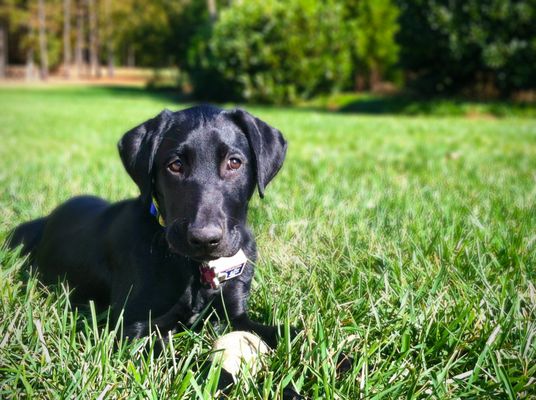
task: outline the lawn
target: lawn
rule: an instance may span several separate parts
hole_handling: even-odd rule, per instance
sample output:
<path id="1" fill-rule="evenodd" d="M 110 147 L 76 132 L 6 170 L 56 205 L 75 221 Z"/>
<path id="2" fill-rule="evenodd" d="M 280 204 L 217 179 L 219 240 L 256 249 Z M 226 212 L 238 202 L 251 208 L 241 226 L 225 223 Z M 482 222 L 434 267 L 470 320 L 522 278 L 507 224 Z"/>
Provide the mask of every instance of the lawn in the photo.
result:
<path id="1" fill-rule="evenodd" d="M 250 302 L 251 312 L 257 321 L 304 327 L 304 334 L 291 343 L 286 333 L 278 348 L 266 358 L 262 373 L 255 380 L 245 374 L 229 398 L 276 398 L 287 382 L 309 398 L 366 399 L 421 398 L 536 398 L 536 119 L 372 115 L 251 106 L 247 109 L 283 131 L 290 144 L 285 166 L 266 192 L 266 199 L 253 198 L 249 219 L 258 240 L 260 256 Z M 72 311 L 63 287 L 43 288 L 33 276 L 23 280 L 26 268 L 21 257 L 0 249 L 0 398 L 210 398 L 218 371 L 207 362 L 215 332 L 207 322 L 200 331 L 177 334 L 159 358 L 145 352 L 147 339 L 131 343 L 116 342 L 117 327 L 108 324 L 89 310 Z M 76 194 L 93 193 L 114 201 L 138 194 L 121 165 L 115 144 L 124 131 L 167 107 L 173 110 L 185 107 L 167 93 L 115 88 L 0 88 L 0 242 L 16 224 L 50 212 L 57 204 Z M 356 358 L 352 371 L 337 378 L 334 363 L 340 350 Z"/>

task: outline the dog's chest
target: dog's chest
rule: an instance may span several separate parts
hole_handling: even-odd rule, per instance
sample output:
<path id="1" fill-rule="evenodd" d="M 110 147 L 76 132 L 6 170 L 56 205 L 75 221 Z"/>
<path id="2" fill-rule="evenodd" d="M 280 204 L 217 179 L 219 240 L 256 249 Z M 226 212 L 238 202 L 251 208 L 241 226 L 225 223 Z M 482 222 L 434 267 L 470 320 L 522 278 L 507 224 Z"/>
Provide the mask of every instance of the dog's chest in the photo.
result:
<path id="1" fill-rule="evenodd" d="M 166 314 L 171 310 L 175 310 L 176 320 L 179 324 L 189 327 L 196 323 L 200 318 L 206 318 L 212 316 L 212 308 L 221 302 L 221 288 L 216 289 L 212 289 L 206 283 L 202 283 L 199 266 L 189 260 L 176 257 L 170 257 L 161 261 L 153 270 L 153 274 L 151 278 L 153 290 L 152 291 L 152 301 L 159 303 L 157 308 L 160 315 Z M 227 281 L 221 286 L 224 287 Z"/>
<path id="2" fill-rule="evenodd" d="M 187 326 L 193 325 L 199 318 L 204 317 L 208 317 L 212 311 L 208 309 L 213 305 L 213 304 L 219 294 L 219 290 L 215 290 L 209 289 L 201 285 L 196 285 L 192 292 L 192 295 L 189 300 L 189 310 L 188 315 L 185 322 Z"/>

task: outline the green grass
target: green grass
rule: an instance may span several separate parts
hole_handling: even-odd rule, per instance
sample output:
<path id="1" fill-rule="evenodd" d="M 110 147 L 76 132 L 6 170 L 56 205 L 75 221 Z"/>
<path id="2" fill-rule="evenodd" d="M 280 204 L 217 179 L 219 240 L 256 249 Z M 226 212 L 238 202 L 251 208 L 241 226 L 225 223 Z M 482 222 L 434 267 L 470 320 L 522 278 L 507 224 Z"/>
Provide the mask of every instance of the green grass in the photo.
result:
<path id="1" fill-rule="evenodd" d="M 259 378 L 243 378 L 229 398 L 275 398 L 288 382 L 310 398 L 364 399 L 425 398 L 536 398 L 536 120 L 525 118 L 474 120 L 456 117 L 365 116 L 280 108 L 252 107 L 248 109 L 284 132 L 290 144 L 286 165 L 267 190 L 266 200 L 253 199 L 249 219 L 258 240 L 260 256 L 249 307 L 255 319 L 267 323 L 294 324 L 305 328 L 305 334 L 292 343 L 285 339 L 268 358 Z M 215 333 L 207 323 L 199 333 L 187 332 L 176 335 L 159 359 L 143 351 L 147 340 L 116 344 L 116 326 L 97 329 L 97 316 L 71 311 L 63 288 L 42 288 L 34 277 L 23 281 L 24 262 L 14 253 L 0 250 L 0 398 L 210 398 L 218 372 L 207 361 Z M 90 193 L 116 200 L 136 195 L 136 188 L 122 168 L 114 145 L 125 130 L 165 108 L 178 109 L 185 106 L 164 93 L 100 88 L 0 89 L 0 241 L 18 223 L 48 213 L 55 205 L 76 194 Z M 341 350 L 355 357 L 353 371 L 336 378 L 334 361 Z"/>

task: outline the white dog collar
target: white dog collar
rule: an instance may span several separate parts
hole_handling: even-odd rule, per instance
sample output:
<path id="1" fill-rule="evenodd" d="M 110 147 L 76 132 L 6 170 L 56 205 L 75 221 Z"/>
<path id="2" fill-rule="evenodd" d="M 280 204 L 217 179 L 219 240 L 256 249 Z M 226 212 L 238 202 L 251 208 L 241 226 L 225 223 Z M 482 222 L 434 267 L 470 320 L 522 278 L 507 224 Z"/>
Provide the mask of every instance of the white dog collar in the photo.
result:
<path id="1" fill-rule="evenodd" d="M 213 289 L 219 288 L 222 282 L 223 282 L 241 275 L 248 260 L 242 249 L 240 249 L 236 254 L 230 257 L 222 257 L 200 265 L 201 281 L 202 283 L 207 284 Z"/>

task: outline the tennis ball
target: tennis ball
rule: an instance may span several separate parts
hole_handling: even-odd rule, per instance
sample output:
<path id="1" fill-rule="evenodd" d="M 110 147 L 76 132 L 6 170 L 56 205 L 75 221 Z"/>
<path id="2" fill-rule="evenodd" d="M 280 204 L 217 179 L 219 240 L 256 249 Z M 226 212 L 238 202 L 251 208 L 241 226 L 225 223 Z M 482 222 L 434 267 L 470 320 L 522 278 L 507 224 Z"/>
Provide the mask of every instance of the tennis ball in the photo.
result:
<path id="1" fill-rule="evenodd" d="M 259 337 L 249 332 L 241 331 L 235 331 L 220 337 L 214 342 L 213 349 L 213 361 L 221 364 L 223 369 L 230 373 L 235 381 L 240 371 L 242 364 L 246 364 L 251 375 L 255 375 L 258 371 L 260 366 L 260 356 L 268 352 L 269 348 Z"/>

